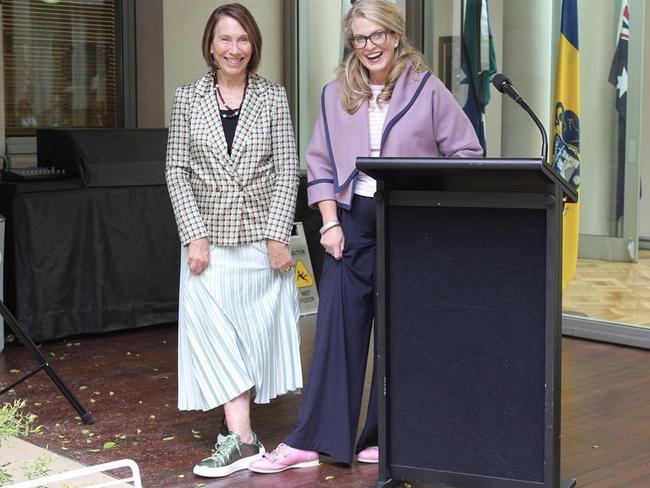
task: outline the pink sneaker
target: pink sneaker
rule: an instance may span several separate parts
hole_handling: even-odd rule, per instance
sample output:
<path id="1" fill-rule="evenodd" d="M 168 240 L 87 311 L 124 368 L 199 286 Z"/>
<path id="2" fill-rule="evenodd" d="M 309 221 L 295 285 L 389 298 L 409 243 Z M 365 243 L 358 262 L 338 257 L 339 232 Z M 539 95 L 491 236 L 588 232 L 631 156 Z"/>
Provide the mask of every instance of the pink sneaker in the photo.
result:
<path id="1" fill-rule="evenodd" d="M 250 463 L 248 469 L 254 472 L 267 474 L 278 473 L 288 469 L 314 467 L 319 465 L 319 453 L 315 451 L 299 450 L 282 443 L 280 443 L 273 452 L 265 454 L 263 458 Z"/>
<path id="2" fill-rule="evenodd" d="M 369 446 L 364 449 L 357 454 L 357 461 L 364 463 L 378 463 L 379 459 L 379 450 L 377 446 Z"/>

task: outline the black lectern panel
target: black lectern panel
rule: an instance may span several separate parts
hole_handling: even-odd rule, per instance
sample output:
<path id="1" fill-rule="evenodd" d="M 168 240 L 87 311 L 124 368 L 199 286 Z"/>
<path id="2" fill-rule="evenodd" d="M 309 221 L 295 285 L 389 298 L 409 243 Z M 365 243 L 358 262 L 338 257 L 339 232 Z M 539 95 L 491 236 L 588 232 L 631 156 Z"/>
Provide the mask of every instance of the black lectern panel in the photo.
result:
<path id="1" fill-rule="evenodd" d="M 79 175 L 85 186 L 165 185 L 164 166 L 166 153 L 167 129 L 43 129 L 37 131 L 37 157 L 39 166 L 61 168 L 73 175 Z"/>
<path id="2" fill-rule="evenodd" d="M 559 481 L 560 383 L 561 253 L 563 200 L 576 201 L 577 193 L 541 159 L 481 159 L 359 158 L 356 167 L 378 180 L 377 203 L 377 373 L 383 385 L 379 398 L 379 480 L 372 488 L 388 488 L 402 481 L 429 482 L 460 488 L 570 488 L 575 480 Z"/>
<path id="3" fill-rule="evenodd" d="M 388 406 L 390 413 L 390 464 L 515 480 L 544 481 L 544 428 L 545 370 L 545 211 L 537 209 L 441 208 L 399 206 L 387 208 L 389 258 L 387 276 L 389 284 L 388 343 L 389 385 Z"/>

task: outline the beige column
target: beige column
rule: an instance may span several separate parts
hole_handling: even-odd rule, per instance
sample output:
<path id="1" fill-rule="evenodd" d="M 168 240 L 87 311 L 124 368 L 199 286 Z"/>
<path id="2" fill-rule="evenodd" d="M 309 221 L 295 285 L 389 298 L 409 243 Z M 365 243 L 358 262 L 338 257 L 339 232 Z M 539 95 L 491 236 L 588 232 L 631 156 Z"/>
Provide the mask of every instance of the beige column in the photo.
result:
<path id="1" fill-rule="evenodd" d="M 550 114 L 552 85 L 552 36 L 553 2 L 534 0 L 503 0 L 503 52 L 501 70 L 512 81 L 515 88 L 537 115 L 548 131 Z M 538 129 L 525 112 L 509 98 L 502 96 L 502 114 L 501 157 L 538 157 L 541 153 L 541 137 Z"/>

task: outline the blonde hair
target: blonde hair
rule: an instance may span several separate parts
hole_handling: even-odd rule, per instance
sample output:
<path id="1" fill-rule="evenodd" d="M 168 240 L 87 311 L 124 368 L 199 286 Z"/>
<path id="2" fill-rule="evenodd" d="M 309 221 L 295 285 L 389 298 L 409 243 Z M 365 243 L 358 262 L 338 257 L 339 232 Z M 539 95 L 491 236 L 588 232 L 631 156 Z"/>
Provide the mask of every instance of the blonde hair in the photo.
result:
<path id="1" fill-rule="evenodd" d="M 342 103 L 349 113 L 355 113 L 365 101 L 372 98 L 369 75 L 368 71 L 359 60 L 351 43 L 352 34 L 351 23 L 356 18 L 362 17 L 379 25 L 383 28 L 399 35 L 399 43 L 396 49 L 394 65 L 387 75 L 386 83 L 377 100 L 379 104 L 390 100 L 395 84 L 402 73 L 410 64 L 416 72 L 429 70 L 422 54 L 413 47 L 405 36 L 405 21 L 398 7 L 393 3 L 387 0 L 357 0 L 344 19 L 342 24 L 343 34 L 347 45 L 352 51 L 339 66 L 337 72 L 337 77 L 341 90 Z"/>

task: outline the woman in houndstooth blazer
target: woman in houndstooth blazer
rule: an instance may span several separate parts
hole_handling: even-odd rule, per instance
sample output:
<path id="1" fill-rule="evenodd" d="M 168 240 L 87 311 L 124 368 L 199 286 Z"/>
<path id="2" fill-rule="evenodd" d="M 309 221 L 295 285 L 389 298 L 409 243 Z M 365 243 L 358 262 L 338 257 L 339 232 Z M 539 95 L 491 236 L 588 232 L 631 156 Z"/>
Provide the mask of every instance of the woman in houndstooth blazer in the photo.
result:
<path id="1" fill-rule="evenodd" d="M 220 440 L 215 453 L 195 466 L 194 473 L 203 476 L 220 477 L 248 467 L 249 462 L 262 456 L 264 450 L 250 426 L 250 402 L 267 403 L 276 396 L 302 387 L 299 342 L 297 291 L 291 270 L 293 265 L 288 245 L 292 227 L 298 184 L 298 162 L 286 94 L 282 87 L 255 74 L 261 51 L 261 35 L 255 20 L 246 8 L 236 3 L 218 7 L 208 19 L 203 38 L 203 54 L 212 71 L 196 81 L 177 89 L 173 106 L 167 147 L 166 176 L 182 245 L 179 308 L 179 410 L 209 410 L 223 404 L 229 433 Z"/>

